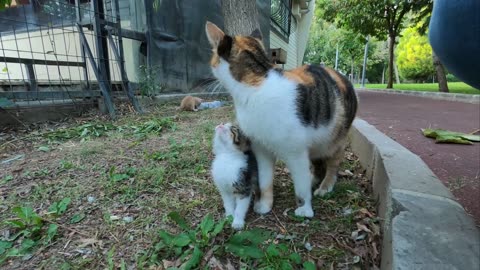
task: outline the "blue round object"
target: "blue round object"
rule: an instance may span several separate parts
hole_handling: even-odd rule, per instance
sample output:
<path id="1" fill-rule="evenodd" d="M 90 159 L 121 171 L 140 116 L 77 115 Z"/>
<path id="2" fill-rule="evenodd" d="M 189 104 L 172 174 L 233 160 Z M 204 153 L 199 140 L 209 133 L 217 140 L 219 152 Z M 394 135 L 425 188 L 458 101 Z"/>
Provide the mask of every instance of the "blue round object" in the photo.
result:
<path id="1" fill-rule="evenodd" d="M 480 0 L 435 0 L 431 19 L 429 27 L 429 40 L 434 51 L 448 71 L 453 74 L 461 80 L 480 91 Z"/>

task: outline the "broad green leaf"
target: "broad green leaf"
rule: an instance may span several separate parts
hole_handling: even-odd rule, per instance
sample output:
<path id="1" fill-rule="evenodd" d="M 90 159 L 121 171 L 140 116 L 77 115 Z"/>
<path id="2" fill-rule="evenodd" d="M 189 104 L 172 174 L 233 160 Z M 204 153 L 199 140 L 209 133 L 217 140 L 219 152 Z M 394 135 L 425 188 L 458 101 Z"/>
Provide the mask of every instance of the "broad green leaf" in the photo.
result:
<path id="1" fill-rule="evenodd" d="M 466 135 L 461 135 L 461 137 L 467 140 L 475 142 L 480 142 L 480 135 L 464 134 Z"/>
<path id="2" fill-rule="evenodd" d="M 181 215 L 177 212 L 170 212 L 168 215 L 169 218 L 173 221 L 181 228 L 184 230 L 189 230 L 190 228 L 184 218 L 180 216 Z"/>
<path id="3" fill-rule="evenodd" d="M 280 267 L 281 270 L 291 270 L 295 269 L 293 267 L 290 263 L 291 262 L 286 261 L 282 261 Z"/>
<path id="4" fill-rule="evenodd" d="M 264 255 L 263 251 L 259 248 L 253 245 L 242 245 L 227 243 L 225 246 L 227 251 L 239 257 L 244 258 L 253 258 L 258 259 L 264 257 Z"/>
<path id="5" fill-rule="evenodd" d="M 436 141 L 436 143 L 449 143 L 464 144 L 469 145 L 474 144 L 468 140 L 466 140 L 459 136 L 439 135 L 441 136 L 437 136 Z"/>
<path id="6" fill-rule="evenodd" d="M 46 243 L 47 243 L 51 242 L 56 235 L 57 234 L 58 226 L 59 225 L 54 224 L 50 224 L 48 229 L 47 232 L 47 236 Z"/>
<path id="7" fill-rule="evenodd" d="M 66 210 L 71 201 L 71 199 L 69 198 L 65 198 L 58 202 L 55 202 L 48 208 L 49 212 L 59 215 L 63 214 Z"/>
<path id="8" fill-rule="evenodd" d="M 59 214 L 63 214 L 67 209 L 68 205 L 70 204 L 71 200 L 70 198 L 65 198 L 60 201 L 59 206 L 58 212 Z"/>
<path id="9" fill-rule="evenodd" d="M 8 68 L 7 67 L 3 67 L 5 68 L 2 68 L 2 72 L 7 73 L 8 72 Z"/>
<path id="10" fill-rule="evenodd" d="M 245 242 L 245 241 L 257 245 L 265 241 L 270 238 L 271 233 L 267 231 L 260 229 L 252 229 L 254 230 L 242 231 L 238 233 L 237 233 L 231 237 L 228 241 L 230 243 L 241 244 Z"/>
<path id="11" fill-rule="evenodd" d="M 272 243 L 272 244 L 269 245 L 266 251 L 267 255 L 267 256 L 272 257 L 279 257 L 280 255 L 280 253 L 276 247 L 276 245 Z"/>
<path id="12" fill-rule="evenodd" d="M 172 244 L 179 247 L 183 247 L 188 245 L 191 241 L 190 237 L 187 234 L 183 233 L 184 234 L 180 234 L 172 238 Z"/>
<path id="13" fill-rule="evenodd" d="M 480 136 L 478 135 L 469 134 L 440 129 L 422 129 L 424 136 L 428 137 L 435 138 L 437 143 L 447 143 L 468 144 L 472 144 L 471 141 L 476 142 L 480 142 Z"/>
<path id="14" fill-rule="evenodd" d="M 3 223 L 10 226 L 12 226 L 13 228 L 17 228 L 22 229 L 26 227 L 26 224 L 20 220 L 8 220 Z"/>
<path id="15" fill-rule="evenodd" d="M 183 265 L 182 269 L 187 269 L 185 270 L 194 269 L 199 264 L 202 258 L 203 254 L 203 253 L 198 247 L 196 245 L 191 256 L 189 260 Z"/>
<path id="16" fill-rule="evenodd" d="M 32 223 L 32 221 L 34 217 L 38 217 L 31 207 L 14 207 L 12 210 L 17 216 L 19 218 L 28 224 Z"/>
<path id="17" fill-rule="evenodd" d="M 210 213 L 206 215 L 200 224 L 200 230 L 201 228 L 202 235 L 206 236 L 214 227 L 214 220 L 212 214 L 210 214 Z"/>
<path id="18" fill-rule="evenodd" d="M 307 261 L 303 263 L 303 266 L 304 270 L 316 270 L 316 268 L 315 264 L 309 261 Z"/>
<path id="19" fill-rule="evenodd" d="M 85 218 L 85 214 L 84 213 L 81 213 L 73 215 L 71 219 L 70 218 L 70 223 L 72 224 L 77 223 L 84 219 Z"/>
<path id="20" fill-rule="evenodd" d="M 290 253 L 289 259 L 296 264 L 301 264 L 302 260 L 301 256 L 297 253 L 292 253 L 291 255 Z"/>
<path id="21" fill-rule="evenodd" d="M 228 220 L 229 219 L 224 219 L 222 220 L 216 224 L 214 228 L 212 233 L 212 237 L 214 237 L 220 233 L 223 229 Z"/>
<path id="22" fill-rule="evenodd" d="M 1 241 L 0 239 L 0 255 L 1 255 L 8 249 L 12 247 L 13 243 L 11 242 L 5 241 Z"/>
<path id="23" fill-rule="evenodd" d="M 160 238 L 162 239 L 167 246 L 171 246 L 172 245 L 172 241 L 174 236 L 163 230 L 160 230 L 159 233 Z"/>
<path id="24" fill-rule="evenodd" d="M 22 253 L 27 251 L 34 247 L 36 244 L 36 242 L 30 239 L 25 239 L 21 244 L 21 249 Z"/>

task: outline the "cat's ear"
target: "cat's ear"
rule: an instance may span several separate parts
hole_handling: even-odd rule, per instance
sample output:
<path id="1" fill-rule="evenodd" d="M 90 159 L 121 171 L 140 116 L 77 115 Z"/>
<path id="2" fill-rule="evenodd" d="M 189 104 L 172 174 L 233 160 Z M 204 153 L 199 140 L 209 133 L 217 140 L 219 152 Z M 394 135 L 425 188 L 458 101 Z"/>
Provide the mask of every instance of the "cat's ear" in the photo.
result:
<path id="1" fill-rule="evenodd" d="M 212 23 L 208 21 L 207 20 L 205 27 L 206 32 L 208 40 L 212 48 L 216 49 L 218 46 L 221 40 L 224 38 L 225 34 L 219 27 Z"/>
<path id="2" fill-rule="evenodd" d="M 263 40 L 263 37 L 261 31 L 257 28 L 249 35 L 252 37 L 256 38 L 260 40 Z"/>

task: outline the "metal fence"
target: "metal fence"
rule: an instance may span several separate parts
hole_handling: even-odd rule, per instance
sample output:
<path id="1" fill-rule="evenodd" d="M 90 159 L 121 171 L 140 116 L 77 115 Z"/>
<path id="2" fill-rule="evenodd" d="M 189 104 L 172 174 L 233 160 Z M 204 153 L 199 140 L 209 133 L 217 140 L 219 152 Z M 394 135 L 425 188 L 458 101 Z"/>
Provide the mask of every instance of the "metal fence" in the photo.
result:
<path id="1" fill-rule="evenodd" d="M 141 111 L 135 96 L 135 82 L 138 78 L 138 69 L 141 56 L 140 49 L 145 42 L 145 26 L 142 8 L 144 8 L 143 1 L 133 0 L 12 0 L 12 6 L 0 11 L 0 109 L 13 111 L 38 106 L 54 107 L 59 105 L 88 106 L 100 100 L 105 106 L 110 116 L 115 117 L 114 99 L 126 96 L 137 111 Z"/>

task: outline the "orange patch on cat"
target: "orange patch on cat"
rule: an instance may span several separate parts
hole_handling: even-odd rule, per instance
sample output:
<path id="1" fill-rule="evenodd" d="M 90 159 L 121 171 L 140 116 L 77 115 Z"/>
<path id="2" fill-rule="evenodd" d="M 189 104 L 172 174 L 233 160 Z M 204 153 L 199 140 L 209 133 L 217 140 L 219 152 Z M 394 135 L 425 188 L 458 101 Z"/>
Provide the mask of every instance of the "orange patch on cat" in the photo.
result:
<path id="1" fill-rule="evenodd" d="M 334 70 L 330 68 L 326 67 L 324 69 L 336 83 L 340 92 L 346 92 L 347 88 L 341 76 Z"/>
<path id="2" fill-rule="evenodd" d="M 217 67 L 218 66 L 220 62 L 220 58 L 216 52 L 213 52 L 212 57 L 210 61 L 210 65 L 213 67 Z"/>
<path id="3" fill-rule="evenodd" d="M 254 73 L 250 72 L 243 76 L 241 81 L 246 84 L 254 86 L 258 86 L 262 83 L 265 78 Z"/>
<path id="4" fill-rule="evenodd" d="M 235 38 L 235 42 L 234 43 L 237 48 L 242 50 L 247 49 L 248 49 L 252 46 L 248 45 L 252 43 L 251 42 L 248 38 L 240 36 L 236 36 Z"/>
<path id="5" fill-rule="evenodd" d="M 313 85 L 315 82 L 314 78 L 311 75 L 307 70 L 306 71 L 307 67 L 305 64 L 304 66 L 284 72 L 284 76 L 289 79 L 294 81 L 300 84 L 307 85 Z"/>

